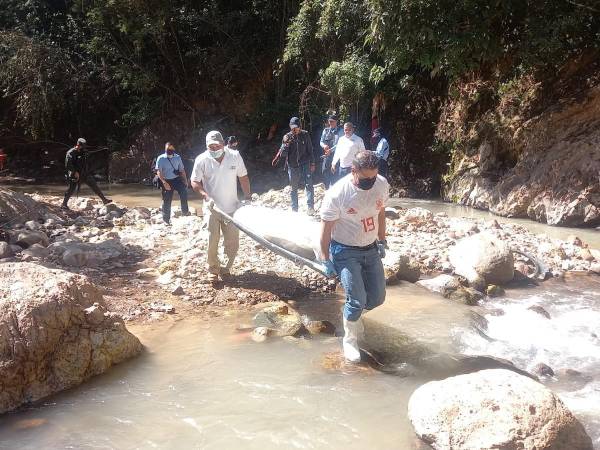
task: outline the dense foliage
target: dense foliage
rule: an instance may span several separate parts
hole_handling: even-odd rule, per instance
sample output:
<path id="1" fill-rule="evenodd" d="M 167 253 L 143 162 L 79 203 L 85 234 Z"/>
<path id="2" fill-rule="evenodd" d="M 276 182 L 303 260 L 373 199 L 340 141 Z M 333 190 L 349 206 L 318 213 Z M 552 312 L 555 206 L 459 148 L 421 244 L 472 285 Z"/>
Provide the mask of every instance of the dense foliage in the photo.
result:
<path id="1" fill-rule="evenodd" d="M 0 136 L 20 136 L 32 140 L 70 140 L 83 133 L 116 148 L 126 147 L 131 138 L 156 122 L 184 123 L 191 135 L 201 135 L 202 124 L 231 122 L 255 135 L 276 123 L 285 124 L 290 114 L 299 112 L 308 127 L 320 128 L 325 110 L 335 110 L 359 124 L 362 133 L 368 133 L 372 111 L 376 111 L 392 135 L 393 146 L 413 148 L 411 155 L 403 154 L 403 163 L 428 171 L 450 147 L 432 139 L 440 107 L 453 92 L 456 80 L 484 74 L 497 77 L 501 87 L 524 74 L 542 70 L 552 72 L 577 55 L 597 51 L 600 46 L 600 7 L 595 0 L 235 0 L 64 0 L 3 0 L 0 16 Z"/>

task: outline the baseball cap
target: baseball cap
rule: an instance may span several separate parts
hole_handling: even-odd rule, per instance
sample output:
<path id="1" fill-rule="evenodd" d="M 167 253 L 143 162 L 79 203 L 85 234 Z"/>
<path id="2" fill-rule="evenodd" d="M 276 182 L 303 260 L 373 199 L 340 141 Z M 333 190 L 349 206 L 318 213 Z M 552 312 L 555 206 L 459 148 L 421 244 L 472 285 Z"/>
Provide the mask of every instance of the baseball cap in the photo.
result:
<path id="1" fill-rule="evenodd" d="M 222 135 L 219 131 L 210 131 L 206 136 L 206 145 L 207 147 L 212 144 L 224 144 L 224 141 Z"/>
<path id="2" fill-rule="evenodd" d="M 297 127 L 300 127 L 300 119 L 297 117 L 293 117 L 290 119 L 289 126 L 293 128 Z"/>
<path id="3" fill-rule="evenodd" d="M 328 120 L 333 120 L 338 121 L 338 116 L 336 114 L 332 114 L 328 116 Z"/>
<path id="4" fill-rule="evenodd" d="M 84 145 L 88 142 L 83 138 L 78 138 L 77 143 L 77 144 L 82 145 Z"/>

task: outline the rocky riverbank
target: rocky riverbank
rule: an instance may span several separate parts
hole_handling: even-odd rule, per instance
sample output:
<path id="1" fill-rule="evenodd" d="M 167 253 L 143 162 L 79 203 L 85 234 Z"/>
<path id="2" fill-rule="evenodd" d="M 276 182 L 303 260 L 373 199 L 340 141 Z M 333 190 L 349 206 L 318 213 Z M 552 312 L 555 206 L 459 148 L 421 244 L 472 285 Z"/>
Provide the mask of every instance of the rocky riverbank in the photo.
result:
<path id="1" fill-rule="evenodd" d="M 5 203 L 18 204 L 20 209 L 5 214 L 13 216 L 5 228 L 4 242 L 0 240 L 0 261 L 34 262 L 88 276 L 96 284 L 105 288 L 106 300 L 111 310 L 118 312 L 127 320 L 157 318 L 179 311 L 193 312 L 215 306 L 250 305 L 263 302 L 301 298 L 312 292 L 328 292 L 335 289 L 335 282 L 273 254 L 242 234 L 240 251 L 231 280 L 218 285 L 206 283 L 205 252 L 208 234 L 200 211 L 190 217 L 180 217 L 176 208 L 172 227 L 163 225 L 158 209 L 141 207 L 128 209 L 116 204 L 104 206 L 94 199 L 81 198 L 75 201 L 72 212 L 66 213 L 58 208 L 61 199 L 38 195 L 24 196 L 4 190 Z M 541 264 L 540 278 L 562 275 L 566 272 L 600 272 L 600 250 L 591 248 L 575 235 L 564 241 L 529 232 L 524 226 L 488 220 L 449 217 L 443 213 L 434 214 L 423 208 L 388 208 L 388 256 L 385 261 L 389 282 L 404 280 L 414 282 L 421 278 L 430 278 L 440 273 L 457 273 L 468 279 L 462 283 L 482 290 L 479 282 L 463 274 L 451 260 L 451 250 L 460 248 L 456 243 L 481 233 L 509 248 L 534 256 Z M 254 203 L 273 208 L 288 208 L 288 188 L 254 196 Z M 515 280 L 521 281 L 537 270 L 526 257 L 514 252 Z M 315 194 L 317 208 L 325 191 L 318 185 Z"/>

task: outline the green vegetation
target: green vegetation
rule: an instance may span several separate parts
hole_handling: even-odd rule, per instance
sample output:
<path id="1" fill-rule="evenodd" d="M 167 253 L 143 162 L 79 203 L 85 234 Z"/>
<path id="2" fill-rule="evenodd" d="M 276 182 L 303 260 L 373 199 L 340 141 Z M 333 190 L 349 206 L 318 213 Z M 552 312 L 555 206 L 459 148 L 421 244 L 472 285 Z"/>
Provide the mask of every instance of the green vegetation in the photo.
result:
<path id="1" fill-rule="evenodd" d="M 331 108 L 357 123 L 363 135 L 368 130 L 374 97 L 380 98 L 378 115 L 394 137 L 393 145 L 405 149 L 405 154 L 395 157 L 399 164 L 414 171 L 433 171 L 457 147 L 441 135 L 434 139 L 441 109 L 446 102 L 468 95 L 468 106 L 459 115 L 470 121 L 500 100 L 515 111 L 528 102 L 521 97 L 537 92 L 529 87 L 520 91 L 518 79 L 543 72 L 554 73 L 571 59 L 600 49 L 600 6 L 593 0 L 300 0 L 201 0 L 108 0 L 50 1 L 4 0 L 0 16 L 0 137 L 17 135 L 31 139 L 73 140 L 79 133 L 122 149 L 147 127 L 167 121 L 190 124 L 189 136 L 200 136 L 201 124 L 221 119 L 255 136 L 275 123 L 285 124 L 292 113 L 299 111 L 308 126 L 320 127 L 324 111 Z M 494 85 L 467 91 L 456 86 L 472 79 L 495 79 Z"/>

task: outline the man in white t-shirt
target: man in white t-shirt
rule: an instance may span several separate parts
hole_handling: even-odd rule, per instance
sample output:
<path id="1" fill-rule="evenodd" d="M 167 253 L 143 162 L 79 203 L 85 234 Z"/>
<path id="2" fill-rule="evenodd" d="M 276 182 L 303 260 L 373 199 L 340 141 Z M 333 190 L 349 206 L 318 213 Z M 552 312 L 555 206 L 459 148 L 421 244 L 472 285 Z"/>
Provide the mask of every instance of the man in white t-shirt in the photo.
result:
<path id="1" fill-rule="evenodd" d="M 332 162 L 332 173 L 336 174 L 336 167 L 339 162 L 339 167 L 337 170 L 337 179 L 341 178 L 350 173 L 352 168 L 352 163 L 357 153 L 366 149 L 363 140 L 358 135 L 354 134 L 354 127 L 352 123 L 348 122 L 344 124 L 344 135 L 339 138 L 337 144 Z"/>
<path id="2" fill-rule="evenodd" d="M 347 296 L 343 311 L 344 330 L 343 347 L 345 358 L 353 363 L 361 360 L 358 342 L 363 330 L 361 316 L 363 309 L 370 310 L 382 304 L 385 299 L 385 275 L 381 260 L 385 255 L 385 205 L 389 195 L 389 184 L 378 172 L 379 161 L 376 155 L 369 151 L 360 151 L 355 155 L 351 168 L 351 172 L 332 186 L 325 194 L 320 211 L 322 222 L 320 245 L 328 277 L 338 275 Z"/>
<path id="3" fill-rule="evenodd" d="M 224 213 L 233 214 L 239 205 L 237 190 L 238 177 L 246 200 L 251 196 L 249 180 L 244 162 L 239 152 L 225 147 L 221 133 L 217 131 L 211 131 L 206 136 L 206 143 L 207 151 L 202 153 L 196 158 L 191 176 L 192 187 L 207 201 L 209 206 L 206 214 L 208 222 L 209 240 L 207 254 L 207 262 L 210 282 L 217 282 L 219 274 L 223 279 L 228 277 L 239 247 L 239 230 L 231 223 L 224 220 L 223 216 L 212 209 L 211 204 L 215 205 Z M 223 234 L 224 250 L 227 260 L 226 264 L 222 269 L 218 256 L 218 247 L 221 230 Z"/>

